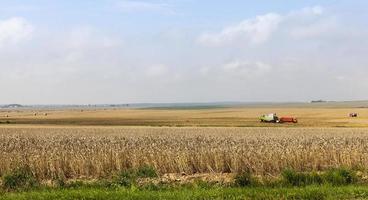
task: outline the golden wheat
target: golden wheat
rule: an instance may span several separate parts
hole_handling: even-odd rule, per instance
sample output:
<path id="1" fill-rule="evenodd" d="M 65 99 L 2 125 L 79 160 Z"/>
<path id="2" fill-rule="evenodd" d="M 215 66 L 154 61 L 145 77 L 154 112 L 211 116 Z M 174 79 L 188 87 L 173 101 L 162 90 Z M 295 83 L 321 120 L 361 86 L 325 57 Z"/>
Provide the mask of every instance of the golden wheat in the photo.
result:
<path id="1" fill-rule="evenodd" d="M 333 167 L 343 166 L 352 167 L 368 165 L 368 129 L 326 128 L 162 128 L 140 127 L 30 127 L 1 127 L 0 132 L 0 176 L 20 165 L 28 165 L 39 179 L 50 179 L 58 177 L 73 178 L 92 178 L 107 177 L 123 169 L 134 168 L 147 164 L 155 167 L 159 173 L 190 173 L 235 172 L 250 170 L 257 175 L 276 175 L 286 168 L 292 168 L 298 170 L 321 170 Z"/>

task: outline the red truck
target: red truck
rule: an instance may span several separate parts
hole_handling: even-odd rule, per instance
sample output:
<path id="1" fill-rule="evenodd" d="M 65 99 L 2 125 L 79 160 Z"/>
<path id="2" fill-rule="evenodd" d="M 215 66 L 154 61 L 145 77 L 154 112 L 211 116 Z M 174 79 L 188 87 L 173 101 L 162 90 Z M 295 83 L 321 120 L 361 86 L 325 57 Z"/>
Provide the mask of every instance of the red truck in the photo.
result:
<path id="1" fill-rule="evenodd" d="M 297 118 L 293 117 L 285 116 L 279 118 L 279 123 L 297 123 L 298 122 Z"/>

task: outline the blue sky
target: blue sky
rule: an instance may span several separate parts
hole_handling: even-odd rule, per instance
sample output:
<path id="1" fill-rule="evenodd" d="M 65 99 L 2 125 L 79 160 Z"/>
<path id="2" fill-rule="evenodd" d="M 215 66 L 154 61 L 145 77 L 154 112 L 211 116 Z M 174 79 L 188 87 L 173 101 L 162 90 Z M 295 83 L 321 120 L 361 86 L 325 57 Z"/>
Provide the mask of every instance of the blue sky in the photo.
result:
<path id="1" fill-rule="evenodd" d="M 368 99 L 366 78 L 368 62 L 365 58 L 368 47 L 368 3 L 364 1 L 331 0 L 321 1 L 266 1 L 154 0 L 58 1 L 34 0 L 26 1 L 16 0 L 10 1 L 0 0 L 0 88 L 3 94 L 0 103 L 49 104 L 125 103 L 148 102 L 202 102 L 225 101 L 308 101 L 312 99 L 347 100 Z"/>
<path id="2" fill-rule="evenodd" d="M 65 27 L 70 27 L 88 24 L 92 26 L 111 29 L 111 30 L 131 28 L 129 32 L 134 33 L 141 31 L 149 31 L 154 32 L 164 28 L 181 27 L 197 28 L 198 29 L 219 27 L 264 13 L 273 12 L 285 12 L 311 6 L 320 5 L 321 1 L 294 1 L 290 0 L 286 1 L 244 1 L 240 0 L 226 1 L 201 0 L 201 1 L 192 0 L 150 1 L 99 0 L 91 1 L 86 0 L 76 1 L 62 1 L 32 0 L 28 1 L 18 0 L 13 1 L 1 1 L 1 18 L 7 18 L 17 16 L 22 16 L 38 24 L 46 26 L 50 28 Z M 333 0 L 324 1 L 324 5 L 331 5 L 339 1 Z M 122 4 L 128 4 L 125 8 Z M 132 9 L 132 11 L 127 10 Z"/>

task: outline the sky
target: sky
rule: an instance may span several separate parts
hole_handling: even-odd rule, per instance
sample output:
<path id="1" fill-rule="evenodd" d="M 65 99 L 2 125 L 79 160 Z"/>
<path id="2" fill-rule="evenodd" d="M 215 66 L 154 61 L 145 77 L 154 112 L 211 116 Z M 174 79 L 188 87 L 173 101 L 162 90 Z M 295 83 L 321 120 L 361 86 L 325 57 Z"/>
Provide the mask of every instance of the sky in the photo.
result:
<path id="1" fill-rule="evenodd" d="M 331 100 L 368 100 L 368 2 L 361 0 L 340 0 L 306 1 L 282 0 L 278 1 L 218 0 L 72 0 L 0 0 L 0 104 L 18 103 L 23 104 L 77 104 L 211 102 L 235 101 L 248 102 L 262 101 L 271 102 L 309 101 L 318 99 Z"/>

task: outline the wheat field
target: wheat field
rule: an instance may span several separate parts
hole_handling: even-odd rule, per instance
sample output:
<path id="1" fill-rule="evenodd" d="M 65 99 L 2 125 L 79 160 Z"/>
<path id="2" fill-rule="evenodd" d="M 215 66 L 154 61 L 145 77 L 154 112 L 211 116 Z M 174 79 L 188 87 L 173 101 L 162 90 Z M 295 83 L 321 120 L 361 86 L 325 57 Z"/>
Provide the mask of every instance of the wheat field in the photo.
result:
<path id="1" fill-rule="evenodd" d="M 39 110 L 24 109 L 10 110 L 0 110 L 0 125 L 8 121 L 12 124 L 62 125 L 74 125 L 131 126 L 177 126 L 226 127 L 262 127 L 266 126 L 271 127 L 288 127 L 292 126 L 299 127 L 368 127 L 368 109 L 356 107 L 313 107 L 309 108 L 305 107 L 253 107 L 239 108 L 235 107 L 227 108 L 191 109 L 83 109 Z M 299 118 L 299 123 L 283 125 L 279 124 L 265 124 L 259 123 L 259 116 L 269 113 L 276 113 L 280 116 L 293 116 Z M 348 115 L 352 112 L 360 113 L 358 118 L 349 118 Z"/>
<path id="2" fill-rule="evenodd" d="M 341 166 L 352 167 L 363 167 L 368 165 L 368 129 L 359 128 L 232 128 L 166 127 L 93 127 L 28 126 L 2 126 L 0 130 L 0 176 L 19 166 L 25 165 L 29 167 L 39 179 L 52 179 L 60 177 L 71 179 L 89 179 L 107 177 L 121 170 L 146 165 L 152 165 L 160 174 L 171 173 L 228 173 L 249 170 L 258 175 L 276 175 L 286 168 L 305 171 L 314 170 L 323 170 L 328 168 Z"/>

